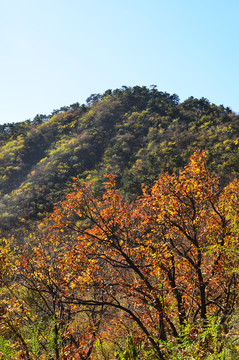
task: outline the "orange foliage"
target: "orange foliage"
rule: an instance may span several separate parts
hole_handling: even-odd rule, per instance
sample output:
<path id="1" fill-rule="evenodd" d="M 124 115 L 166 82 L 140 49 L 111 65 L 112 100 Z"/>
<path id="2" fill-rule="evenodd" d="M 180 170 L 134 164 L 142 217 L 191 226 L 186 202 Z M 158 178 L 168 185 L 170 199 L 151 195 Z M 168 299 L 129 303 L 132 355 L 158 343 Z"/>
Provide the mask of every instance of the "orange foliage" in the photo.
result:
<path id="1" fill-rule="evenodd" d="M 182 325 L 190 322 L 196 325 L 200 319 L 205 323 L 208 315 L 220 317 L 221 325 L 225 323 L 235 304 L 238 282 L 236 270 L 238 262 L 235 252 L 238 246 L 238 203 L 239 185 L 236 180 L 220 193 L 218 180 L 209 174 L 205 166 L 206 156 L 205 152 L 196 152 L 191 158 L 188 166 L 177 175 L 162 174 L 149 191 L 143 186 L 143 195 L 134 202 L 128 203 L 116 186 L 114 176 L 106 176 L 105 191 L 102 196 L 96 197 L 92 195 L 91 185 L 74 183 L 72 192 L 39 227 L 40 235 L 35 235 L 35 246 L 29 255 L 22 260 L 21 270 L 25 280 L 25 285 L 42 296 L 63 330 L 65 354 L 79 350 L 82 358 L 89 359 L 92 355 L 94 341 L 102 334 L 113 343 L 117 334 L 112 333 L 112 321 L 128 324 L 130 319 L 137 336 L 150 343 L 156 352 L 159 359 L 164 359 L 164 352 L 157 341 L 179 338 Z"/>

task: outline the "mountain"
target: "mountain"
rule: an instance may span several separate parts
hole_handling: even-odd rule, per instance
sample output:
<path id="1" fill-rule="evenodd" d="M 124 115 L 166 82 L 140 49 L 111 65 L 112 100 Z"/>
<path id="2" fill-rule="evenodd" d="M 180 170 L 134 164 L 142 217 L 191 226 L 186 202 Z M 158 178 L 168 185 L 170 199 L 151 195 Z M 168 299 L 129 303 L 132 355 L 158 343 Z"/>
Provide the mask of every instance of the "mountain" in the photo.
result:
<path id="1" fill-rule="evenodd" d="M 128 198 L 133 198 L 141 192 L 141 183 L 151 186 L 159 173 L 178 171 L 187 163 L 190 155 L 197 149 L 206 149 L 209 153 L 209 168 L 220 177 L 223 185 L 239 174 L 239 117 L 228 108 L 211 104 L 206 98 L 196 99 L 192 97 L 181 103 L 177 95 L 158 91 L 155 86 L 149 88 L 136 86 L 112 90 L 108 90 L 103 94 L 92 94 L 83 105 L 76 103 L 54 111 L 50 116 L 38 115 L 32 120 L 14 124 L 5 124 L 0 126 L 0 228 L 4 232 L 43 217 L 45 213 L 52 210 L 55 203 L 62 200 L 71 186 L 73 177 L 89 181 L 95 180 L 95 191 L 101 193 L 105 173 L 116 173 L 118 183 Z"/>

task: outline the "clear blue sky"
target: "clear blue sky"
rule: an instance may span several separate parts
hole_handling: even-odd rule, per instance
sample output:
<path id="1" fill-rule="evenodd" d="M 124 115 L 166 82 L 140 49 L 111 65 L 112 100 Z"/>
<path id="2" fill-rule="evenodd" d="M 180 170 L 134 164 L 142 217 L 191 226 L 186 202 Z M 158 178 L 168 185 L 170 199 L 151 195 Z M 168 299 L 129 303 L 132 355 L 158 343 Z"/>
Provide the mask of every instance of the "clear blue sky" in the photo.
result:
<path id="1" fill-rule="evenodd" d="M 34 117 L 37 113 L 50 114 L 52 110 L 76 102 L 85 103 L 86 98 L 93 93 L 102 93 L 108 89 L 114 89 L 123 85 L 129 86 L 142 85 L 157 85 L 159 90 L 178 94 L 181 102 L 190 96 L 207 98 L 210 102 L 220 105 L 229 106 L 234 112 L 239 112 L 239 0 L 77 0 L 0 0 L 0 123 L 22 121 Z"/>

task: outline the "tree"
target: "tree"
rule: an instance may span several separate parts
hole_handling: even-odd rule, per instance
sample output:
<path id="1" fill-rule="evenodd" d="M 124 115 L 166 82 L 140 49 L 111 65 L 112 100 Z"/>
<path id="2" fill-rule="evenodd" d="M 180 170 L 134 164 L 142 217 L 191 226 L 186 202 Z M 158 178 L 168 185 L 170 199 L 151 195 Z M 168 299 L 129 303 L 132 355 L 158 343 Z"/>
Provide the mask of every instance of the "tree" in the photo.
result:
<path id="1" fill-rule="evenodd" d="M 228 332 L 227 321 L 235 306 L 238 282 L 237 273 L 237 265 L 238 257 L 236 253 L 238 246 L 238 230 L 235 231 L 235 220 L 237 224 L 238 214 L 235 203 L 238 207 L 238 182 L 234 181 L 222 191 L 220 191 L 218 180 L 210 175 L 205 166 L 206 154 L 196 152 L 191 158 L 188 166 L 178 176 L 165 174 L 158 179 L 149 193 L 144 192 L 143 202 L 147 199 L 150 213 L 147 218 L 147 223 L 153 221 L 157 223 L 157 228 L 155 232 L 157 239 L 152 247 L 156 261 L 155 267 L 158 266 L 164 288 L 164 296 L 169 300 L 166 308 L 170 309 L 170 305 L 177 309 L 177 319 L 170 317 L 169 325 L 173 334 L 179 336 L 177 321 L 182 326 L 189 322 L 196 325 L 199 320 L 204 328 L 208 322 L 209 317 L 215 317 L 219 319 L 220 325 L 224 327 L 224 331 Z"/>
<path id="2" fill-rule="evenodd" d="M 81 349 L 81 359 L 88 359 L 83 350 L 103 334 L 110 341 L 114 342 L 120 327 L 126 329 L 130 323 L 136 337 L 152 348 L 157 359 L 166 359 L 170 357 L 169 343 L 177 345 L 180 351 L 185 351 L 183 343 L 186 328 L 190 323 L 189 341 L 194 342 L 200 334 L 209 326 L 212 319 L 216 318 L 219 324 L 222 337 L 220 343 L 222 348 L 224 334 L 228 331 L 228 320 L 235 307 L 238 284 L 238 257 L 235 252 L 238 248 L 238 206 L 239 184 L 236 180 L 221 192 L 218 180 L 206 170 L 206 152 L 196 152 L 191 158 L 188 166 L 177 175 L 162 174 L 150 190 L 143 186 L 143 195 L 134 202 L 127 202 L 122 194 L 116 187 L 116 179 L 112 176 L 108 176 L 105 185 L 105 191 L 102 196 L 94 196 L 92 184 L 75 182 L 71 193 L 66 198 L 40 226 L 40 235 L 36 236 L 35 245 L 22 260 L 20 268 L 24 285 L 45 302 L 47 308 L 54 309 L 52 314 L 60 327 L 64 328 L 60 347 L 74 346 Z M 223 349 L 213 347 L 210 335 L 203 337 L 196 355 L 198 359 L 203 358 L 208 351 L 219 352 Z M 86 325 L 85 336 L 78 334 L 79 322 L 78 313 L 92 316 Z M 69 339 L 75 339 L 70 345 Z M 60 358 L 60 352 L 55 358 Z"/>

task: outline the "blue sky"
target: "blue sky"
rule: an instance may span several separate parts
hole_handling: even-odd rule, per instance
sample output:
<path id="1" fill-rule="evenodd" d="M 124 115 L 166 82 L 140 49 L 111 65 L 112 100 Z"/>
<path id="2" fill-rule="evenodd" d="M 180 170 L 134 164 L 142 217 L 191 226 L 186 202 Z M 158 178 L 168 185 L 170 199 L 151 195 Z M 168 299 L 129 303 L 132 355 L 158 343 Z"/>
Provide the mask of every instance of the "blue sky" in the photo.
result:
<path id="1" fill-rule="evenodd" d="M 124 85 L 128 86 L 143 85 L 157 85 L 159 90 L 177 94 L 182 102 L 190 96 L 207 98 L 210 102 L 220 105 L 229 106 L 234 112 L 239 112 L 239 28 L 238 24 L 239 0 L 97 0 L 0 0 L 0 123 L 24 121 L 39 113 L 50 114 L 53 110 L 76 102 L 83 103 L 91 93 L 102 93 L 106 90 L 118 88 Z"/>

